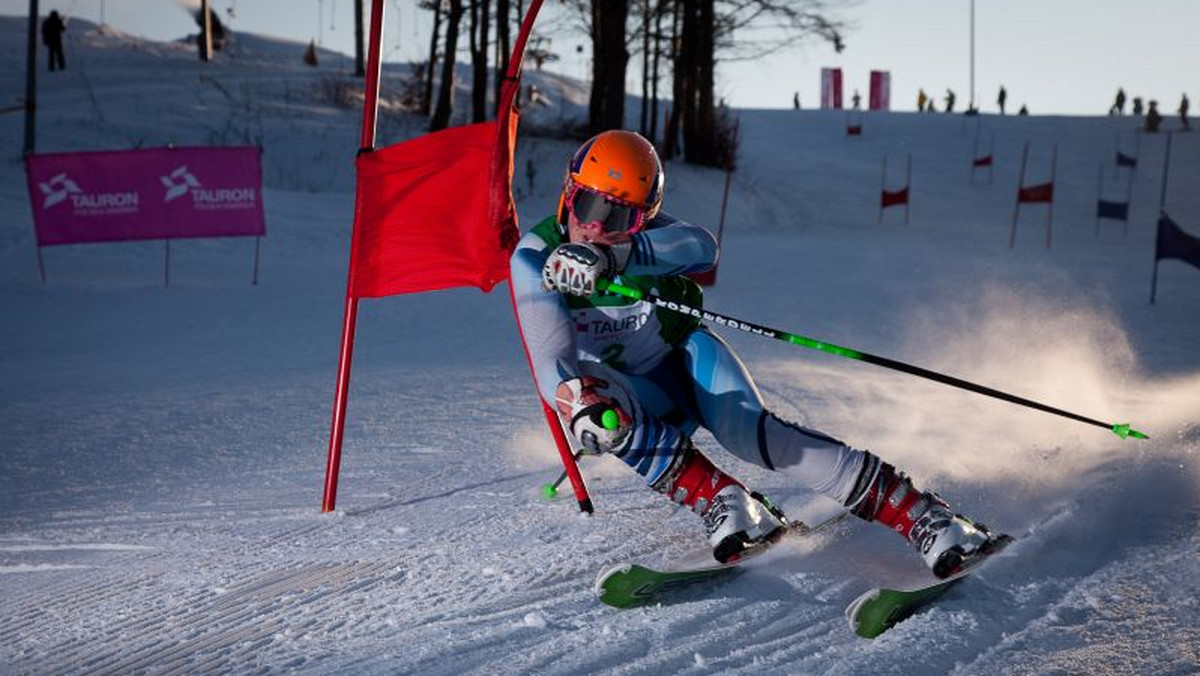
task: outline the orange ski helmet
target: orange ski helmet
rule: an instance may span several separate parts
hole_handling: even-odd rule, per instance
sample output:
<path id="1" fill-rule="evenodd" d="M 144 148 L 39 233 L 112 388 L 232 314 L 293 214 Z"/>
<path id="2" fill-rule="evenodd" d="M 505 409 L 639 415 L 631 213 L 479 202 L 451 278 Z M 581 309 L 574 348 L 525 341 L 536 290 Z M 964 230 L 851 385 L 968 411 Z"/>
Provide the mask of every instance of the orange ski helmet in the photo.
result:
<path id="1" fill-rule="evenodd" d="M 559 205 L 559 225 L 565 231 L 568 220 L 569 198 L 580 189 L 606 196 L 616 203 L 626 204 L 641 210 L 643 217 L 635 230 L 658 214 L 661 207 L 665 176 L 654 146 L 642 136 L 632 131 L 610 130 L 598 134 L 581 145 L 571 159 Z"/>

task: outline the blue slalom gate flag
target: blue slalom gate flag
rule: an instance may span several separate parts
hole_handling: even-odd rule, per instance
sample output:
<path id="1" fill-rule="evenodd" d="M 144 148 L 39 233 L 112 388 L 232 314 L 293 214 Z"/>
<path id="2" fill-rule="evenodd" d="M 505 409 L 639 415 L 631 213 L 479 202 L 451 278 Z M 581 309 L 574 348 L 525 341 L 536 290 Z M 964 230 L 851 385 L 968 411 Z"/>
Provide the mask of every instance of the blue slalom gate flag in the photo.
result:
<path id="1" fill-rule="evenodd" d="M 1116 163 L 1118 167 L 1124 166 L 1125 167 L 1136 168 L 1137 164 L 1137 158 L 1125 154 L 1117 150 L 1116 155 Z"/>
<path id="2" fill-rule="evenodd" d="M 1166 213 L 1162 211 L 1158 223 L 1158 231 L 1155 256 L 1156 260 L 1170 258 L 1180 259 L 1200 269 L 1200 237 L 1189 234 L 1172 221 Z"/>
<path id="3" fill-rule="evenodd" d="M 1097 213 L 1097 218 L 1105 218 L 1124 221 L 1128 220 L 1129 202 L 1115 202 L 1102 199 L 1098 200 Z"/>

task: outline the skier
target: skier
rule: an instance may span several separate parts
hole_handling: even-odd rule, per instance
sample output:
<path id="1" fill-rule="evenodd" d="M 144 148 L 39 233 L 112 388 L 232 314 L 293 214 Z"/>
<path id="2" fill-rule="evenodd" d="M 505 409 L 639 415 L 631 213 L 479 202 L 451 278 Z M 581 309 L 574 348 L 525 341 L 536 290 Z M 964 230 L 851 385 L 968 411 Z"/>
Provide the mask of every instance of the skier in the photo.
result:
<path id="1" fill-rule="evenodd" d="M 571 158 L 557 212 L 523 235 L 511 259 L 511 277 L 518 316 L 541 396 L 558 410 L 564 427 L 587 452 L 613 454 L 639 473 L 650 487 L 701 515 L 716 560 L 733 562 L 747 550 L 782 535 L 784 523 L 780 510 L 714 465 L 691 441 L 696 428 L 704 426 L 727 451 L 750 463 L 791 474 L 807 487 L 833 498 L 863 520 L 879 522 L 905 536 L 939 578 L 952 574 L 990 541 L 988 529 L 958 515 L 935 493 L 918 490 L 906 475 L 868 451 L 855 449 L 821 432 L 782 419 L 766 407 L 748 371 L 730 347 L 695 318 L 597 290 L 598 282 L 608 279 L 695 307 L 702 305 L 702 289 L 684 275 L 713 268 L 719 255 L 716 241 L 708 231 L 662 212 L 664 175 L 653 145 L 636 133 L 614 129 L 587 140 Z"/>

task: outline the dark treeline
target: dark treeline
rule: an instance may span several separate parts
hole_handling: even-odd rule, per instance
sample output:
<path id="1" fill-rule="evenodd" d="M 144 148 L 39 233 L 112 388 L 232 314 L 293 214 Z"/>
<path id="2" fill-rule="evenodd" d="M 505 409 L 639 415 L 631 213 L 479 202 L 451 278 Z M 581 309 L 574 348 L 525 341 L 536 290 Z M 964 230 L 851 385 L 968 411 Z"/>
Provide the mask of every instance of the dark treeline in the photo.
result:
<path id="1" fill-rule="evenodd" d="M 639 55 L 641 77 L 638 131 L 656 144 L 666 159 L 680 155 L 690 163 L 722 166 L 732 159 L 729 139 L 732 123 L 715 97 L 715 72 L 718 61 L 755 58 L 811 38 L 829 40 L 840 52 L 844 23 L 832 17 L 832 5 L 851 3 L 834 0 L 565 0 L 561 6 L 591 41 L 591 90 L 587 127 L 576 132 L 592 134 L 608 129 L 625 127 L 626 74 L 632 55 Z M 452 111 L 453 76 L 461 29 L 466 28 L 472 72 L 470 120 L 477 123 L 495 115 L 494 106 L 488 107 L 489 89 L 496 101 L 515 33 L 524 12 L 525 0 L 424 0 L 420 7 L 434 14 L 428 61 L 424 67 L 420 111 L 431 116 L 431 131 L 448 127 Z M 559 58 L 545 47 L 550 41 L 539 35 L 532 40 L 527 58 L 539 65 Z M 670 102 L 663 98 L 667 76 L 671 89 Z M 441 73 L 436 99 L 434 95 L 434 72 Z M 762 29 L 771 29 L 772 39 L 763 41 Z"/>

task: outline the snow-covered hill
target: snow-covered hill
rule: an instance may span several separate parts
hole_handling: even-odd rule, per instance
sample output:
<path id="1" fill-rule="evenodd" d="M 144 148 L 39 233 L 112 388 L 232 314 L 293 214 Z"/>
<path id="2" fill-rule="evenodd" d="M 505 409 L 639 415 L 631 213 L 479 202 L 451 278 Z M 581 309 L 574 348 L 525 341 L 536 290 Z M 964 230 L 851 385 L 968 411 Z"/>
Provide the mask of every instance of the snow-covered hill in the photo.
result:
<path id="1" fill-rule="evenodd" d="M 858 522 L 811 541 L 793 543 L 736 578 L 668 605 L 619 612 L 596 603 L 590 587 L 600 568 L 627 559 L 665 560 L 704 547 L 699 520 L 645 489 L 620 463 L 604 458 L 584 461 L 598 513 L 582 517 L 567 496 L 547 503 L 538 488 L 559 473 L 504 293 L 464 289 L 362 302 L 338 512 L 318 514 L 345 284 L 359 109 L 343 97 L 348 65 L 332 58 L 314 70 L 299 61 L 304 46 L 240 35 L 237 49 L 203 66 L 184 45 L 153 43 L 75 23 L 65 73 L 40 74 L 38 150 L 53 151 L 251 142 L 263 144 L 268 228 L 258 286 L 249 285 L 254 243 L 238 239 L 175 242 L 170 287 L 162 286 L 162 242 L 46 247 L 47 285 L 39 280 L 20 151 L 21 115 L 0 115 L 0 519 L 0 673 L 632 674 L 725 673 L 1190 674 L 1200 672 L 1200 362 L 1200 271 L 1174 260 L 1161 263 L 1157 305 L 1147 304 L 1166 136 L 1142 137 L 1129 226 L 1094 219 L 1098 168 L 1108 196 L 1123 194 L 1113 152 L 1134 148 L 1133 120 L 1120 119 L 867 114 L 862 138 L 846 138 L 844 113 L 739 110 L 743 142 L 730 200 L 719 279 L 705 303 L 718 311 L 933 368 L 1104 420 L 1128 421 L 1154 436 L 1145 443 L 868 366 L 728 332 L 776 410 L 899 463 L 972 515 L 1024 539 L 938 605 L 872 642 L 849 633 L 841 609 L 864 588 L 921 576 L 918 558 L 890 532 Z M 525 226 L 551 210 L 572 142 L 524 136 L 520 141 L 516 185 Z M 1200 235 L 1200 137 L 1175 134 L 1166 208 L 1179 223 Z M 666 208 L 685 218 L 716 225 L 724 174 L 670 163 Z M 1031 141 L 1027 185 L 1047 179 L 1053 145 L 1058 151 L 1053 249 L 1044 248 L 1044 209 L 1025 208 L 1014 250 L 1007 243 L 1023 142 Z M 741 464 L 701 436 L 700 445 L 801 519 L 820 519 L 837 507 L 783 477 Z M 1 17 L 0 98 L 23 93 L 24 21 Z M 881 160 L 888 153 L 893 188 L 908 151 L 913 155 L 912 219 L 891 208 L 877 223 Z M 530 73 L 551 102 L 540 114 L 549 122 L 580 114 L 583 92 L 566 78 Z M 995 180 L 967 181 L 976 134 L 996 142 Z M 381 118 L 381 141 L 419 134 L 423 123 L 390 109 Z"/>

